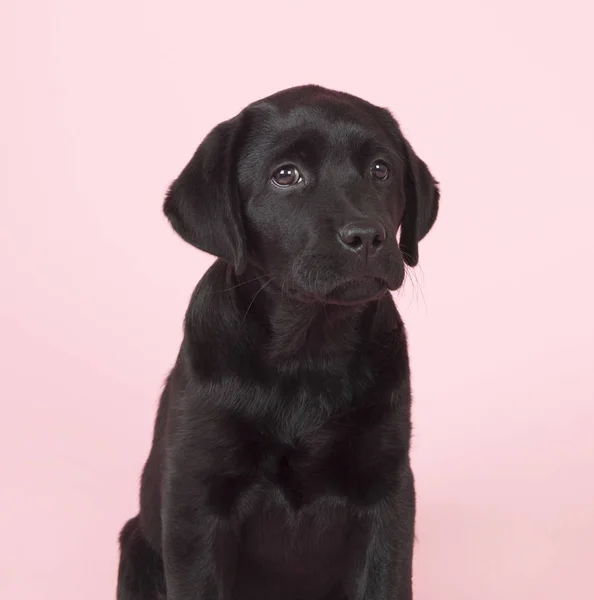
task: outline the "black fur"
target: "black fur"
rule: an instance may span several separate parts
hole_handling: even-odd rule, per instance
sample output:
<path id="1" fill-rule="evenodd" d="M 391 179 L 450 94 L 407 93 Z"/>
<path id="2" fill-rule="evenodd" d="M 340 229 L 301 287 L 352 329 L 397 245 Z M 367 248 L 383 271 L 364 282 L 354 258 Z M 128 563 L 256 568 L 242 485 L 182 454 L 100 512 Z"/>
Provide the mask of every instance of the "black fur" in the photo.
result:
<path id="1" fill-rule="evenodd" d="M 371 600 L 412 599 L 412 562 L 415 506 L 414 483 L 409 461 L 411 390 L 405 329 L 389 292 L 403 284 L 405 262 L 413 266 L 418 261 L 418 243 L 436 221 L 439 195 L 436 182 L 403 136 L 389 112 L 350 95 L 306 85 L 284 91 L 254 103 L 210 133 L 169 191 L 163 207 L 175 230 L 190 243 L 219 257 L 195 288 L 186 316 L 183 343 L 160 400 L 152 448 L 142 476 L 139 516 L 129 521 L 122 531 L 117 600 Z M 283 164 L 299 171 L 301 179 L 281 188 L 270 179 Z M 387 179 L 372 176 L 376 169 L 384 173 L 387 166 Z"/>

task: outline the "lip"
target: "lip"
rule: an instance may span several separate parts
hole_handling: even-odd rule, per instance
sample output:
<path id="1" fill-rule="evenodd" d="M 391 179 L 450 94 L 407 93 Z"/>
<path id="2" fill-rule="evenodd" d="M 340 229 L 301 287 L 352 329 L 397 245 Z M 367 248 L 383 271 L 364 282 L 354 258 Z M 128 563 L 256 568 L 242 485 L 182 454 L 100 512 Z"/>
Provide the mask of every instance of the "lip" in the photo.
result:
<path id="1" fill-rule="evenodd" d="M 288 288 L 289 296 L 298 301 L 305 303 L 320 303 L 329 305 L 344 306 L 355 306 L 365 304 L 379 299 L 390 292 L 391 288 L 389 284 L 385 279 L 379 277 L 366 276 L 362 277 L 347 279 L 342 281 L 327 292 L 323 293 L 318 293 L 298 287 Z"/>
<path id="2" fill-rule="evenodd" d="M 323 301 L 330 304 L 347 305 L 357 305 L 367 303 L 376 300 L 389 293 L 389 287 L 386 281 L 377 277 L 363 277 L 342 282 L 327 294 L 324 296 Z"/>

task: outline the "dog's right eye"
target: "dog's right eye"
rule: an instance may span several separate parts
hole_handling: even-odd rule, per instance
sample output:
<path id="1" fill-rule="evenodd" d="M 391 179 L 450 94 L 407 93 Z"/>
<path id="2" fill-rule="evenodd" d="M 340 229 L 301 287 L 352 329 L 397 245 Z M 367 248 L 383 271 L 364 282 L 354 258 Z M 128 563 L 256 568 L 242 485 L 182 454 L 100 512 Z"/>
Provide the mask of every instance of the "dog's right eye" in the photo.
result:
<path id="1" fill-rule="evenodd" d="M 279 187 L 288 187 L 300 183 L 303 179 L 297 168 L 293 165 L 284 165 L 276 170 L 273 174 L 271 180 L 273 183 Z"/>

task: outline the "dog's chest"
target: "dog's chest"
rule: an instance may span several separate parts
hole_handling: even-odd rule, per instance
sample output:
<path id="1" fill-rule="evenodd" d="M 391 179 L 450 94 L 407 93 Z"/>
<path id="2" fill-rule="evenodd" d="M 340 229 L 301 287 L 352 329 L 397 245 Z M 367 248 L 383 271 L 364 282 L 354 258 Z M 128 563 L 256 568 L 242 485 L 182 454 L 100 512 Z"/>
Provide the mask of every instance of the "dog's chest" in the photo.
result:
<path id="1" fill-rule="evenodd" d="M 249 399 L 252 410 L 259 417 L 238 416 L 233 425 L 213 432 L 213 443 L 208 451 L 213 471 L 205 473 L 211 506 L 226 514 L 237 509 L 245 498 L 247 505 L 253 505 L 253 494 L 272 494 L 297 510 L 324 498 L 335 498 L 363 507 L 379 503 L 398 486 L 401 467 L 407 465 L 410 427 L 407 398 L 394 402 L 394 387 L 372 378 L 363 379 L 352 377 L 321 377 L 284 382 Z"/>
<path id="2" fill-rule="evenodd" d="M 329 380 L 326 390 L 304 385 L 291 397 L 293 404 L 279 414 L 273 433 L 264 444 L 259 475 L 260 481 L 276 487 L 295 508 L 311 503 L 322 496 L 337 496 L 359 505 L 370 505 L 382 500 L 397 483 L 398 467 L 408 458 L 408 445 L 406 424 L 386 394 L 382 394 L 373 385 L 363 391 L 351 382 Z"/>

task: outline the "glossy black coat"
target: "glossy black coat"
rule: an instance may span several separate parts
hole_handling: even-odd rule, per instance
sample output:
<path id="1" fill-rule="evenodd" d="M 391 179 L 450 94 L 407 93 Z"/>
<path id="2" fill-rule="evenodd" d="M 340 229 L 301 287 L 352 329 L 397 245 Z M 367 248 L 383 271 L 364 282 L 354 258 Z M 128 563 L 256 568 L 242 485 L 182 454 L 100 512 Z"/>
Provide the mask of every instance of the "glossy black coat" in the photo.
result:
<path id="1" fill-rule="evenodd" d="M 291 89 L 249 106 L 239 116 L 213 130 L 171 188 L 164 209 L 177 232 L 194 245 L 219 257 L 195 288 L 186 316 L 183 343 L 160 400 L 152 448 L 142 475 L 140 513 L 122 529 L 118 600 L 224 600 L 403 600 L 412 598 L 412 565 L 415 505 L 413 476 L 409 465 L 411 389 L 405 329 L 388 290 L 397 288 L 404 278 L 404 263 L 417 264 L 418 243 L 435 221 L 439 193 L 427 167 L 414 153 L 388 112 L 356 98 L 313 86 Z M 387 231 L 386 240 L 371 257 L 341 246 L 337 232 L 354 219 L 371 219 Z M 302 184 L 284 190 L 270 184 L 270 174 L 279 164 L 294 164 L 304 174 Z M 369 165 L 379 158 L 390 165 L 391 179 L 379 182 L 369 176 Z"/>

